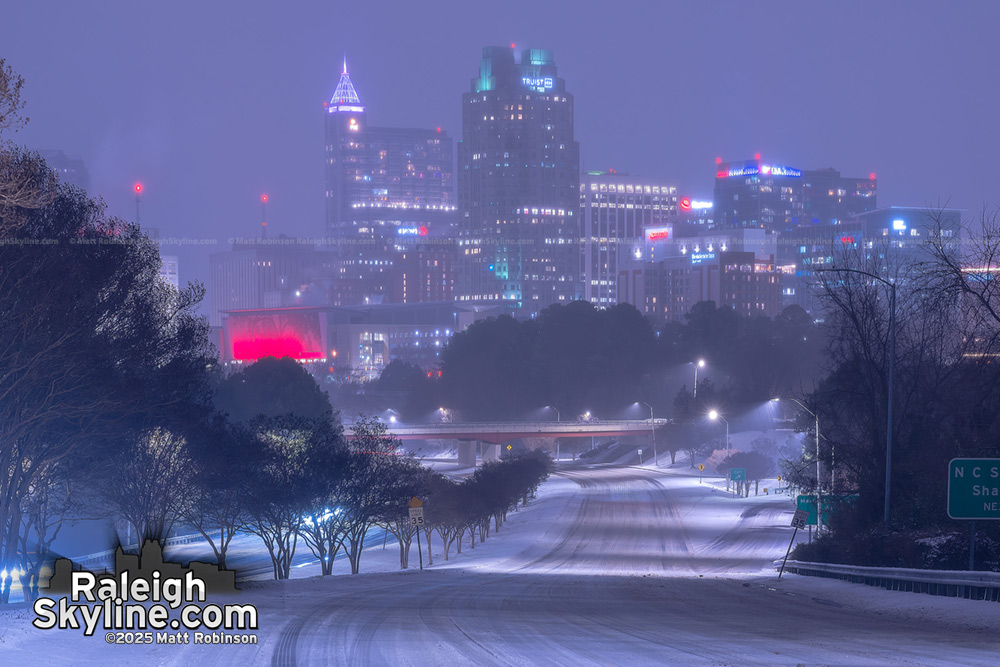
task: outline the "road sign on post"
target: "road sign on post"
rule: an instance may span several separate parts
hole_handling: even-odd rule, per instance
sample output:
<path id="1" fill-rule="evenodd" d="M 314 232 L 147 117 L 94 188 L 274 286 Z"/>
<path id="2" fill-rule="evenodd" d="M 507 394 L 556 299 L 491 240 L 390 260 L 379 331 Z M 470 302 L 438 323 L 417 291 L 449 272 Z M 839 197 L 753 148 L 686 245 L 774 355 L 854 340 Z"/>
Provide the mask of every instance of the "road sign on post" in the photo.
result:
<path id="1" fill-rule="evenodd" d="M 422 549 L 420 537 L 420 530 L 424 523 L 422 501 L 414 495 L 408 503 L 410 523 L 416 527 L 416 533 L 418 545 L 418 555 L 421 572 L 422 570 Z"/>
<path id="2" fill-rule="evenodd" d="M 949 461 L 948 480 L 948 492 L 947 513 L 951 519 L 1000 519 L 1000 459 L 964 459 L 956 458 Z"/>
<path id="3" fill-rule="evenodd" d="M 730 468 L 730 481 L 746 481 L 746 468 Z"/>
<path id="4" fill-rule="evenodd" d="M 809 514 L 809 512 L 803 509 L 796 509 L 790 524 L 794 529 L 792 536 L 779 572 L 778 579 L 780 579 L 783 573 L 784 568 L 787 561 L 790 550 L 794 542 L 798 529 L 806 527 Z"/>

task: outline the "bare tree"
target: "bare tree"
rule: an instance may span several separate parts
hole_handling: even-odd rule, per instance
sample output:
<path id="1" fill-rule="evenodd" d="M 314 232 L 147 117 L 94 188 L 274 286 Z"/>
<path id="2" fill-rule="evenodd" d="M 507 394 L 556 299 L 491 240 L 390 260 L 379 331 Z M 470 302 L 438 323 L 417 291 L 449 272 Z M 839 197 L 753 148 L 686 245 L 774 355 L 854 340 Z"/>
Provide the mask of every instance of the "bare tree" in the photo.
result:
<path id="1" fill-rule="evenodd" d="M 38 594 L 40 571 L 50 558 L 52 544 L 57 537 L 69 515 L 73 502 L 72 484 L 68 476 L 58 467 L 54 467 L 40 475 L 22 500 L 20 543 L 21 587 L 26 600 L 33 600 Z"/>
<path id="2" fill-rule="evenodd" d="M 98 487 L 99 493 L 133 528 L 140 546 L 147 540 L 156 540 L 163 544 L 175 522 L 189 510 L 193 472 L 185 440 L 161 428 L 155 428 L 146 433 L 130 447 L 121 450 L 109 460 Z"/>
<path id="3" fill-rule="evenodd" d="M 869 521 L 879 517 L 885 488 L 885 472 L 890 365 L 894 365 L 892 409 L 893 473 L 892 497 L 918 492 L 916 484 L 902 484 L 908 473 L 926 464 L 916 452 L 920 451 L 943 388 L 958 367 L 954 364 L 965 344 L 959 334 L 958 312 L 951 296 L 926 279 L 925 264 L 918 255 L 903 252 L 892 238 L 871 241 L 857 247 L 831 250 L 835 270 L 819 273 L 820 297 L 831 333 L 828 354 L 831 373 L 810 398 L 823 427 L 820 458 L 828 470 L 834 448 L 839 481 L 851 480 L 863 497 L 858 506 L 870 509 Z M 895 292 L 895 337 L 889 333 L 893 310 L 890 295 Z"/>
<path id="4" fill-rule="evenodd" d="M 305 516 L 316 515 L 317 507 L 324 507 L 337 480 L 331 473 L 342 467 L 342 438 L 327 420 L 284 415 L 280 417 L 257 418 L 250 423 L 256 435 L 247 456 L 252 463 L 248 473 L 247 529 L 262 539 L 271 559 L 275 579 L 288 579 Z"/>
<path id="5" fill-rule="evenodd" d="M 3 141 L 4 131 L 17 132 L 30 120 L 20 114 L 26 104 L 20 97 L 25 80 L 0 58 L 0 213 L 0 217 L 5 227 L 24 223 L 25 217 L 16 213 L 18 208 L 34 209 L 46 205 L 54 199 L 57 181 L 54 173 L 46 165 L 39 155 L 18 149 Z"/>
<path id="6" fill-rule="evenodd" d="M 345 544 L 353 575 L 358 573 L 365 539 L 368 532 L 384 514 L 387 506 L 399 503 L 406 490 L 404 486 L 405 479 L 399 474 L 400 454 L 399 447 L 400 441 L 388 431 L 387 425 L 376 418 L 363 417 L 354 423 L 354 438 L 352 442 L 347 474 L 336 490 L 332 502 L 343 511 L 346 529 Z"/>
<path id="7" fill-rule="evenodd" d="M 21 100 L 21 93 L 24 83 L 23 78 L 14 72 L 4 59 L 0 58 L 0 137 L 6 129 L 16 131 L 24 126 L 29 119 L 20 115 L 26 103 Z"/>
<path id="8" fill-rule="evenodd" d="M 1000 207 L 983 207 L 976 222 L 964 222 L 959 231 L 946 224 L 944 211 L 929 211 L 926 215 L 935 222 L 935 228 L 927 242 L 928 258 L 920 265 L 931 287 L 938 291 L 961 311 L 959 323 L 966 347 L 963 351 L 971 358 L 987 358 L 998 351 L 1000 344 Z"/>
<path id="9" fill-rule="evenodd" d="M 212 549 L 219 567 L 225 569 L 228 549 L 232 540 L 245 526 L 248 519 L 246 481 L 249 462 L 243 453 L 247 443 L 252 437 L 250 430 L 241 424 L 230 424 L 221 418 L 197 433 L 191 452 L 194 465 L 191 496 L 184 515 L 185 522 L 193 526 L 206 540 Z"/>

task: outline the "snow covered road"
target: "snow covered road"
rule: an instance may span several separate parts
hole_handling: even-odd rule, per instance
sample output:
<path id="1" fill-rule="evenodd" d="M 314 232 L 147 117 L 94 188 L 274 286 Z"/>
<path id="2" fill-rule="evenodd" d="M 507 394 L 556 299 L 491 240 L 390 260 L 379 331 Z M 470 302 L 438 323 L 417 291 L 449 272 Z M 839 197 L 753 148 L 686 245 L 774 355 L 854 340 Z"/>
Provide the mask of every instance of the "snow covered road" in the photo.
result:
<path id="1" fill-rule="evenodd" d="M 1000 605 L 879 590 L 847 583 L 792 576 L 777 580 L 770 562 L 787 547 L 792 502 L 786 497 L 734 498 L 698 479 L 635 468 L 570 468 L 544 487 L 537 502 L 511 516 L 499 535 L 445 563 L 435 554 L 435 566 L 425 571 L 393 572 L 253 584 L 239 600 L 257 603 L 262 613 L 259 646 L 104 646 L 100 638 L 25 629 L 0 643 L 0 664 L 61 664 L 69 657 L 79 663 L 283 665 L 290 664 L 358 665 L 995 665 L 1000 655 Z"/>

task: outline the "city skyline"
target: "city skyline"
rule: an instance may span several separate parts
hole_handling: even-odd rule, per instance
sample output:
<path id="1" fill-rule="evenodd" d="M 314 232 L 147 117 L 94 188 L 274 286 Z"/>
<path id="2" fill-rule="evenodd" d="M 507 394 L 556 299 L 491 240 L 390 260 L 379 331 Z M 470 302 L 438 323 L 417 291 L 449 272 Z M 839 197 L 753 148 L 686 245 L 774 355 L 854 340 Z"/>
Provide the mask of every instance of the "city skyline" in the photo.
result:
<path id="1" fill-rule="evenodd" d="M 655 8 L 625 4 L 612 13 L 584 4 L 574 10 L 609 38 L 599 47 L 568 29 L 570 16 L 556 7 L 514 3 L 479 29 L 460 3 L 439 3 L 432 12 L 397 6 L 389 26 L 375 17 L 386 8 L 355 7 L 349 17 L 318 3 L 311 7 L 315 20 L 254 5 L 236 15 L 232 6 L 212 6 L 199 22 L 111 2 L 85 9 L 61 2 L 56 13 L 33 7 L 12 7 L 4 57 L 26 80 L 28 127 L 11 138 L 32 148 L 59 150 L 84 161 L 91 177 L 91 195 L 104 197 L 112 214 L 132 219 L 135 211 L 133 183 L 144 182 L 142 223 L 159 229 L 161 237 L 215 238 L 216 246 L 178 248 L 182 280 L 207 279 L 208 253 L 223 250 L 228 237 L 260 234 L 260 194 L 268 193 L 269 234 L 314 235 L 323 225 L 322 123 L 318 110 L 335 88 L 345 52 L 372 124 L 393 127 L 442 127 L 452 138 L 460 135 L 461 98 L 483 46 L 508 45 L 551 49 L 576 99 L 576 137 L 580 144 L 581 170 L 609 169 L 677 185 L 679 195 L 710 199 L 715 159 L 742 160 L 758 152 L 779 163 L 809 170 L 832 166 L 849 175 L 878 174 L 880 205 L 945 205 L 973 212 L 998 200 L 992 185 L 1000 174 L 990 158 L 997 145 L 988 114 L 995 92 L 976 90 L 976 82 L 988 80 L 989 40 L 981 37 L 998 9 L 982 3 L 943 12 L 929 2 L 896 6 L 838 5 L 841 13 L 782 4 L 758 13 L 735 3 L 721 3 L 716 11 L 677 3 Z M 812 36 L 811 23 L 821 19 L 832 28 Z M 37 59 L 38 50 L 63 54 L 61 58 Z M 329 31 L 337 23 L 349 22 L 352 30 Z"/>

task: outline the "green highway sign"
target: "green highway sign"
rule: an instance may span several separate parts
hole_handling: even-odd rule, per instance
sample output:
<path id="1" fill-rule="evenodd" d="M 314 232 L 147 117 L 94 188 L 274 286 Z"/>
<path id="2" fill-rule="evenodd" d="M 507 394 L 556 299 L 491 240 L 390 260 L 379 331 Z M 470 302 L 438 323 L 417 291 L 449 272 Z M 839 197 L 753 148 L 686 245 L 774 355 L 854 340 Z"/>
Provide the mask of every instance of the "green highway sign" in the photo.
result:
<path id="1" fill-rule="evenodd" d="M 816 504 L 816 495 L 798 495 L 796 500 L 797 502 L 797 509 L 807 512 L 806 525 L 817 525 Z"/>
<path id="2" fill-rule="evenodd" d="M 832 512 L 842 503 L 853 502 L 859 497 L 855 494 L 839 494 L 835 495 L 826 495 L 822 496 L 823 513 L 823 522 L 825 526 L 829 523 Z M 816 495 L 797 495 L 797 508 L 808 512 L 808 516 L 806 522 L 807 525 L 817 525 L 816 504 Z"/>
<path id="3" fill-rule="evenodd" d="M 746 468 L 730 468 L 730 481 L 746 481 Z"/>
<path id="4" fill-rule="evenodd" d="M 1000 459 L 972 459 L 956 458 L 949 461 L 948 478 L 948 494 L 947 511 L 950 518 L 957 519 L 1000 519 Z"/>

